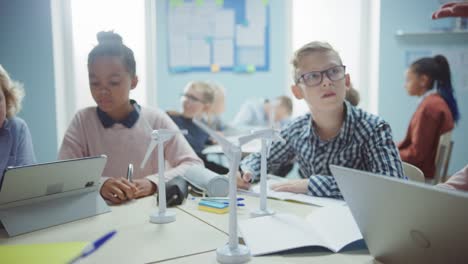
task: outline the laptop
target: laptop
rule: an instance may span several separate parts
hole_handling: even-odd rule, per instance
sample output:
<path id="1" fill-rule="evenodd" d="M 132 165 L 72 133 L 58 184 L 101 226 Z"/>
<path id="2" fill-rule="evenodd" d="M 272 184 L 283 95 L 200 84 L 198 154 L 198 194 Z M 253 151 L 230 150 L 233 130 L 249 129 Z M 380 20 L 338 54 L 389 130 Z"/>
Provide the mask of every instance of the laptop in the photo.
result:
<path id="1" fill-rule="evenodd" d="M 466 263 L 468 259 L 468 193 L 458 191 L 439 188 L 429 185 L 342 167 L 331 165 L 331 170 L 365 240 L 371 255 L 381 262 L 386 263 Z"/>
<path id="2" fill-rule="evenodd" d="M 0 189 L 0 206 L 5 204 L 57 194 L 71 192 L 86 191 L 90 191 L 99 187 L 99 181 L 107 159 L 105 155 L 100 156 L 58 161 L 47 163 L 37 164 L 15 167 L 8 167 L 5 172 L 2 181 Z"/>
<path id="3" fill-rule="evenodd" d="M 109 212 L 110 209 L 99 193 L 100 186 L 99 182 L 107 160 L 106 156 L 84 158 L 58 161 L 54 162 L 7 168 L 3 177 L 0 192 L 0 221 L 9 237 L 41 229 L 50 227 Z M 3 236 L 3 230 L 0 230 L 0 237 Z"/>

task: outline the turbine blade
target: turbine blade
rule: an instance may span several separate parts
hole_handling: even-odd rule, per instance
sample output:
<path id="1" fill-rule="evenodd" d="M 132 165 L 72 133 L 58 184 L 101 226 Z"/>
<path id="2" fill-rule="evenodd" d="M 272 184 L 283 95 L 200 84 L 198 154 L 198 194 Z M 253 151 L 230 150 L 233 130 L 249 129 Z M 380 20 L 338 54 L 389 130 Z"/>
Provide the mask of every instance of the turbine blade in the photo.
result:
<path id="1" fill-rule="evenodd" d="M 146 163 L 148 160 L 152 152 L 158 143 L 158 142 L 154 140 L 153 139 L 148 147 L 147 151 L 143 160 L 140 167 L 142 170 L 145 167 Z"/>

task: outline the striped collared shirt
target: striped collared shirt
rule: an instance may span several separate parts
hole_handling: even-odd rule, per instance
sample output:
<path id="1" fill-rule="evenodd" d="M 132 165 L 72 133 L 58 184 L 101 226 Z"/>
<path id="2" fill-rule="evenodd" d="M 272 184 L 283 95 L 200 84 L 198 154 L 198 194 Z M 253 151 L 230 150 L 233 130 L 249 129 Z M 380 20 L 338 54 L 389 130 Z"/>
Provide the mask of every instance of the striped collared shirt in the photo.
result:
<path id="1" fill-rule="evenodd" d="M 393 140 L 390 125 L 380 118 L 354 107 L 345 101 L 346 116 L 340 132 L 335 138 L 327 141 L 320 140 L 315 131 L 312 118 L 310 113 L 297 118 L 281 130 L 281 135 L 287 143 L 273 142 L 267 162 L 268 171 L 273 173 L 283 164 L 287 164 L 295 159 L 299 166 L 299 173 L 302 178 L 309 178 L 308 195 L 326 197 L 343 198 L 329 167 L 332 164 L 400 178 L 404 177 L 400 156 Z M 254 178 L 258 178 L 260 170 L 260 153 L 254 153 L 242 160 L 241 167 L 244 171 L 250 171 L 254 173 Z"/>

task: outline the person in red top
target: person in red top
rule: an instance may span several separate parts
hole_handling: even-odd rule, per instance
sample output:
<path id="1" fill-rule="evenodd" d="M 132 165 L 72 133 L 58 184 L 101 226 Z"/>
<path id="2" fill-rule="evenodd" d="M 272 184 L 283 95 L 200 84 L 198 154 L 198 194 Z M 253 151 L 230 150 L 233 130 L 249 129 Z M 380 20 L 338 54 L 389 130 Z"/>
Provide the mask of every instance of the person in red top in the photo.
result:
<path id="1" fill-rule="evenodd" d="M 432 18 L 435 19 L 450 17 L 463 17 L 468 18 L 468 2 L 450 2 L 452 3 L 447 3 L 443 5 L 437 10 L 433 13 Z M 461 170 L 454 175 L 449 178 L 447 182 L 437 185 L 440 187 L 446 187 L 454 189 L 468 191 L 468 165 L 466 165 L 464 169 Z"/>
<path id="2" fill-rule="evenodd" d="M 406 82 L 405 86 L 410 96 L 420 96 L 421 98 L 419 105 L 410 122 L 406 136 L 403 141 L 398 144 L 398 148 L 400 152 L 401 159 L 420 168 L 424 173 L 426 179 L 433 179 L 435 171 L 435 158 L 440 136 L 445 133 L 452 130 L 459 119 L 459 112 L 451 82 L 450 69 L 447 59 L 443 55 L 438 55 L 434 57 L 428 57 L 417 60 L 411 65 L 406 74 Z"/>

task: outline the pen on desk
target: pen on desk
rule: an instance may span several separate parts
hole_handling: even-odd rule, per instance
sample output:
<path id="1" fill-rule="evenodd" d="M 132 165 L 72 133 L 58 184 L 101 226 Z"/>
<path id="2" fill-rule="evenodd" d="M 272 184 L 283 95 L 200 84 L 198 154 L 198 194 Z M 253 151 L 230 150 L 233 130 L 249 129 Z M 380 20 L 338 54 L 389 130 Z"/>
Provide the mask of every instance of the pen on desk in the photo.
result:
<path id="1" fill-rule="evenodd" d="M 70 264 L 75 263 L 81 259 L 87 257 L 98 249 L 106 242 L 115 235 L 117 231 L 114 230 L 110 232 L 99 238 L 93 242 L 89 244 L 82 250 L 80 254 L 68 262 Z"/>
<path id="2" fill-rule="evenodd" d="M 229 197 L 205 197 L 207 198 L 202 198 L 202 200 L 217 201 L 229 201 Z M 246 199 L 242 197 L 238 197 L 237 200 L 238 201 L 242 201 Z"/>
<path id="3" fill-rule="evenodd" d="M 128 166 L 127 175 L 127 179 L 130 183 L 131 182 L 133 181 L 132 177 L 133 179 L 133 165 L 131 162 Z"/>
<path id="4" fill-rule="evenodd" d="M 237 206 L 245 206 L 245 204 L 241 203 L 237 203 Z M 229 202 L 223 202 L 223 204 L 229 205 Z"/>

